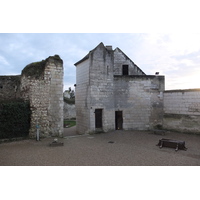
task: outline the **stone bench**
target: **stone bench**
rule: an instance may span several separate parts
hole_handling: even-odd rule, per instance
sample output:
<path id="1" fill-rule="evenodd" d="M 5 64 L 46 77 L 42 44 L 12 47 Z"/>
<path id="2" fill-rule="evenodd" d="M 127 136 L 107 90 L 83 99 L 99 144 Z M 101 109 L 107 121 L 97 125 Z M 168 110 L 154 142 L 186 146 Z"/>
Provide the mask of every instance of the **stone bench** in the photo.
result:
<path id="1" fill-rule="evenodd" d="M 175 148 L 175 151 L 178 151 L 179 149 L 183 150 L 187 150 L 187 148 L 185 146 L 185 141 L 174 140 L 170 139 L 161 139 L 157 145 L 158 146 L 160 147 L 158 148 L 166 147 Z"/>

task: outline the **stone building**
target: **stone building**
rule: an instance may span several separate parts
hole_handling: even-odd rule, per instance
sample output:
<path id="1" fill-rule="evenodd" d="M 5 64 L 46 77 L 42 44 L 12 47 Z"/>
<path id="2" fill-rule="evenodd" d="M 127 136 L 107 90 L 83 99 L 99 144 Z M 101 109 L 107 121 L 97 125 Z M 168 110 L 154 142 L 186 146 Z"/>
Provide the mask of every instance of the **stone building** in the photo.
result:
<path id="1" fill-rule="evenodd" d="M 92 50 L 83 58 L 75 64 L 76 68 L 76 109 L 77 129 L 77 133 L 80 134 L 98 132 L 106 132 L 110 130 L 116 130 L 120 129 L 129 130 L 149 130 L 162 125 L 163 119 L 163 103 L 164 81 L 164 76 L 147 75 L 124 53 L 117 47 L 114 51 L 111 46 L 105 46 L 101 42 L 97 47 Z"/>

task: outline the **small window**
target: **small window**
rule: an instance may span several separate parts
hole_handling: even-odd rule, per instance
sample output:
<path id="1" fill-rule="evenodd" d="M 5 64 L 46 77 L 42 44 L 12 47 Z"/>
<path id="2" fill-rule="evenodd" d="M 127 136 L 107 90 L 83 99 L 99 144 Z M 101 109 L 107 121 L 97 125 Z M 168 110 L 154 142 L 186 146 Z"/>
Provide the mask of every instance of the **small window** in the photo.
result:
<path id="1" fill-rule="evenodd" d="M 128 65 L 123 65 L 122 68 L 122 75 L 129 75 L 129 70 Z"/>

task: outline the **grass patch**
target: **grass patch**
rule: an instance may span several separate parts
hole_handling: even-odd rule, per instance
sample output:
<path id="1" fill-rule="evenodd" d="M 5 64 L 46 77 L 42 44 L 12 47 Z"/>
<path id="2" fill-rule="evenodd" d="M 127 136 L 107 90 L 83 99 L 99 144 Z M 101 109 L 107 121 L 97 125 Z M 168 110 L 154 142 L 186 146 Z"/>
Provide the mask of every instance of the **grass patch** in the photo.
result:
<path id="1" fill-rule="evenodd" d="M 72 120 L 64 120 L 64 126 L 65 128 L 69 128 L 75 126 L 76 125 L 76 121 Z"/>

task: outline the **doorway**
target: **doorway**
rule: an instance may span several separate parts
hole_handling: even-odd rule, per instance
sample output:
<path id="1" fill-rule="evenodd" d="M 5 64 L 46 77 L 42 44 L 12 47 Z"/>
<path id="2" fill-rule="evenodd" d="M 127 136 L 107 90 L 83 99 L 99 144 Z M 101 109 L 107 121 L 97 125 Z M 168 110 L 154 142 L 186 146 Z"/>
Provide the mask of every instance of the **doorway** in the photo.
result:
<path id="1" fill-rule="evenodd" d="M 95 128 L 102 128 L 102 109 L 95 109 Z"/>
<path id="2" fill-rule="evenodd" d="M 116 130 L 122 130 L 123 128 L 123 115 L 122 111 L 115 111 L 115 126 Z"/>

